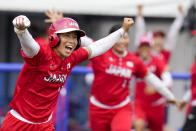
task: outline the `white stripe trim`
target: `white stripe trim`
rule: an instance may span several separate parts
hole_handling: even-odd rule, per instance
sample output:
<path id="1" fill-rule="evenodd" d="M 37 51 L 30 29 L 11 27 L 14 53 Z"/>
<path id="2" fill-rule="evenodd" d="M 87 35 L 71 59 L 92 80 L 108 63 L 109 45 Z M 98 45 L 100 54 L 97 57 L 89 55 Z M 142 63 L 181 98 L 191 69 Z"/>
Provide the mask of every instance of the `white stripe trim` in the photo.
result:
<path id="1" fill-rule="evenodd" d="M 152 106 L 157 106 L 162 104 L 166 102 L 166 99 L 162 97 L 157 100 L 151 103 Z"/>
<path id="2" fill-rule="evenodd" d="M 41 124 L 46 123 L 50 121 L 52 117 L 52 113 L 50 116 L 47 121 L 39 123 L 35 123 L 28 120 L 27 120 L 20 115 L 19 113 L 12 109 L 10 112 L 11 114 L 12 115 L 16 118 L 24 122 L 32 124 Z"/>
<path id="3" fill-rule="evenodd" d="M 116 105 L 112 106 L 110 106 L 100 103 L 97 99 L 96 100 L 94 96 L 91 96 L 90 98 L 90 102 L 96 106 L 99 107 L 106 109 L 114 109 L 119 108 L 124 106 L 130 102 L 130 96 L 127 96 L 125 100 L 124 100 L 120 103 Z"/>
<path id="4" fill-rule="evenodd" d="M 191 103 L 192 106 L 196 106 L 196 100 L 193 100 Z"/>

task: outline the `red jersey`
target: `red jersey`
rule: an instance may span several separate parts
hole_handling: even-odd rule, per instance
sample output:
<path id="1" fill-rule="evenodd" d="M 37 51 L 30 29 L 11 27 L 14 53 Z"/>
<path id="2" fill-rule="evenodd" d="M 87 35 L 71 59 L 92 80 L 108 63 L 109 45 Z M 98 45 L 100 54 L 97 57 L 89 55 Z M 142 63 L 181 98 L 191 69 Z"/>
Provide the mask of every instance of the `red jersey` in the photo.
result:
<path id="1" fill-rule="evenodd" d="M 150 95 L 145 92 L 145 89 L 147 85 L 146 85 L 144 81 L 140 79 L 136 79 L 135 92 L 135 97 L 136 101 L 138 99 L 144 101 L 148 101 L 146 102 L 150 103 L 154 102 L 162 97 L 159 93 L 156 92 L 156 93 Z M 160 78 L 162 73 L 163 73 L 165 65 L 164 64 L 160 59 L 154 56 L 151 56 L 148 62 L 145 63 L 148 68 L 148 70 L 155 74 L 156 76 Z"/>
<path id="2" fill-rule="evenodd" d="M 160 52 L 159 59 L 160 59 L 166 63 L 164 64 L 168 64 L 169 63 L 170 55 L 171 57 L 171 52 L 167 50 L 163 50 Z"/>
<path id="3" fill-rule="evenodd" d="M 192 96 L 192 100 L 196 100 L 196 61 L 195 61 L 191 68 L 190 72 L 191 74 L 191 90 Z"/>
<path id="4" fill-rule="evenodd" d="M 106 105 L 112 106 L 118 104 L 124 100 L 125 100 L 128 95 L 129 97 L 129 82 L 132 76 L 135 75 L 135 76 L 140 78 L 144 78 L 147 73 L 147 69 L 146 67 L 140 59 L 136 56 L 129 52 L 124 56 L 122 57 L 117 56 L 111 49 L 104 54 L 91 59 L 93 71 L 95 76 L 92 86 L 91 92 L 94 97 L 100 102 Z"/>
<path id="5" fill-rule="evenodd" d="M 71 55 L 63 60 L 57 55 L 55 51 L 52 50 L 47 43 L 43 42 L 44 43 L 39 43 L 40 47 L 39 53 L 32 58 L 27 58 L 21 49 L 21 53 L 25 61 L 24 65 L 21 71 L 16 84 L 13 100 L 11 102 L 9 106 L 11 108 L 18 112 L 22 117 L 32 122 L 40 123 L 48 120 L 49 117 L 53 111 L 57 101 L 60 90 L 65 83 L 73 67 L 88 58 L 88 53 L 85 49 L 81 48 L 75 51 L 73 51 Z"/>

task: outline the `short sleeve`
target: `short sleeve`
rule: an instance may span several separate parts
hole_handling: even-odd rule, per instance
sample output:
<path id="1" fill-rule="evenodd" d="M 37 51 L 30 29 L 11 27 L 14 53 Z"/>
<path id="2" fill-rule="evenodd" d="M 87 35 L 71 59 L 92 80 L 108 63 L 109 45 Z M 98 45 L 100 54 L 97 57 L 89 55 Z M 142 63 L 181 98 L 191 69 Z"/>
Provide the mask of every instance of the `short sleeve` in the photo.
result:
<path id="1" fill-rule="evenodd" d="M 87 50 L 82 47 L 79 48 L 79 49 L 73 52 L 71 56 L 71 60 L 73 61 L 74 65 L 75 66 L 88 59 L 88 54 Z"/>
<path id="2" fill-rule="evenodd" d="M 141 78 L 143 79 L 147 74 L 148 71 L 146 66 L 144 64 L 140 59 L 136 57 L 135 60 L 135 69 L 136 67 L 135 75 L 136 77 Z"/>
<path id="3" fill-rule="evenodd" d="M 40 44 L 40 49 L 38 53 L 39 54 L 37 54 L 31 58 L 25 55 L 25 53 L 24 53 L 22 48 L 20 52 L 25 62 L 31 65 L 36 65 L 41 64 L 45 62 L 45 58 L 46 60 L 49 54 L 50 54 L 50 50 L 51 50 L 48 44 L 46 43 L 42 43 L 38 42 L 39 46 Z"/>

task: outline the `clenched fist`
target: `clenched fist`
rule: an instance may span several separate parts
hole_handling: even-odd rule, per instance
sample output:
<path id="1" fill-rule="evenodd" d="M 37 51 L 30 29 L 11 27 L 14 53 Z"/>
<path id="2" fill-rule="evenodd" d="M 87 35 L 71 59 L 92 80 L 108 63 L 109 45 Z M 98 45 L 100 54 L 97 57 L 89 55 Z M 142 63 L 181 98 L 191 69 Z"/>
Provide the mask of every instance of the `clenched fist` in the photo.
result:
<path id="1" fill-rule="evenodd" d="M 123 27 L 123 28 L 126 33 L 129 29 L 134 23 L 133 19 L 131 18 L 124 18 Z"/>
<path id="2" fill-rule="evenodd" d="M 23 31 L 27 28 L 30 27 L 31 23 L 29 19 L 25 16 L 24 15 L 20 15 L 20 16 L 15 17 L 13 21 L 12 22 L 15 28 L 14 29 L 17 34 L 18 34 L 22 33 L 20 32 Z"/>

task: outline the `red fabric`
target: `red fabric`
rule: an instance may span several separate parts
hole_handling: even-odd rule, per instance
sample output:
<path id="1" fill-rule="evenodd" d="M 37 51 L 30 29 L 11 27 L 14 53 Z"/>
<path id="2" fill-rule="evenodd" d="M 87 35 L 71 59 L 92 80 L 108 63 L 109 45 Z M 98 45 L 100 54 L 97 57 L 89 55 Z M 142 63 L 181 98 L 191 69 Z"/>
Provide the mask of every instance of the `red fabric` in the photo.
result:
<path id="1" fill-rule="evenodd" d="M 156 101 L 162 97 L 159 93 L 156 92 L 156 93 L 150 95 L 145 92 L 145 88 L 147 88 L 147 86 L 144 81 L 140 79 L 136 79 L 135 94 L 135 99 L 139 99 L 146 102 L 151 104 L 152 103 Z M 158 77 L 160 78 L 162 73 L 164 72 L 165 65 L 159 58 L 152 56 L 151 56 L 149 61 L 150 62 L 146 63 L 147 68 Z"/>
<path id="2" fill-rule="evenodd" d="M 59 92 L 62 87 L 65 83 L 73 67 L 88 58 L 88 53 L 85 49 L 81 48 L 75 51 L 73 51 L 71 55 L 63 60 L 50 48 L 48 44 L 44 43 L 39 43 L 40 47 L 40 50 L 38 54 L 32 58 L 27 58 L 21 49 L 21 53 L 25 61 L 24 65 L 21 71 L 16 85 L 13 99 L 10 104 L 9 107 L 13 109 L 18 112 L 21 116 L 30 121 L 39 123 L 42 122 L 47 121 L 49 117 L 53 111 L 58 99 Z"/>
<path id="3" fill-rule="evenodd" d="M 148 103 L 144 102 L 146 101 L 139 100 L 135 100 L 134 105 L 134 119 L 137 120 L 141 119 L 145 121 L 148 125 L 149 129 L 151 129 L 151 131 L 163 131 L 164 122 L 165 118 L 165 108 L 163 104 L 158 106 L 152 106 Z"/>
<path id="4" fill-rule="evenodd" d="M 38 124 L 32 124 L 24 122 L 16 118 L 8 112 L 4 120 L 1 128 L 0 131 L 55 131 L 54 127 L 51 121 L 47 122 L 48 123 Z"/>
<path id="5" fill-rule="evenodd" d="M 170 51 L 166 50 L 162 50 L 160 53 L 160 59 L 166 63 L 164 64 L 168 64 L 170 59 L 171 53 Z"/>
<path id="6" fill-rule="evenodd" d="M 196 100 L 196 59 L 192 66 L 190 71 L 191 77 L 191 90 L 192 96 L 192 100 Z"/>
<path id="7" fill-rule="evenodd" d="M 91 103 L 90 104 L 90 112 L 89 114 L 90 118 L 90 122 L 91 130 L 94 131 L 131 131 L 131 125 L 132 121 L 131 114 L 131 103 L 128 104 L 123 107 L 115 109 L 106 109 L 100 108 L 96 106 Z"/>
<path id="8" fill-rule="evenodd" d="M 129 82 L 132 76 L 134 75 L 137 77 L 143 78 L 147 73 L 147 68 L 139 58 L 129 52 L 128 52 L 126 56 L 122 57 L 119 57 L 113 53 L 112 49 L 100 56 L 94 57 L 96 58 L 91 59 L 93 71 L 95 76 L 91 91 L 92 94 L 97 100 L 106 105 L 116 105 L 126 99 L 126 98 L 129 94 Z"/>
<path id="9" fill-rule="evenodd" d="M 186 118 L 188 116 L 192 108 L 192 104 L 190 103 L 193 101 L 190 101 L 187 106 L 186 111 Z"/>

